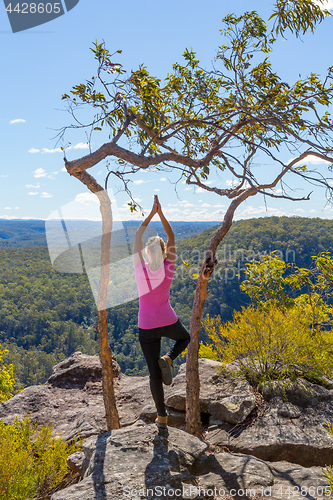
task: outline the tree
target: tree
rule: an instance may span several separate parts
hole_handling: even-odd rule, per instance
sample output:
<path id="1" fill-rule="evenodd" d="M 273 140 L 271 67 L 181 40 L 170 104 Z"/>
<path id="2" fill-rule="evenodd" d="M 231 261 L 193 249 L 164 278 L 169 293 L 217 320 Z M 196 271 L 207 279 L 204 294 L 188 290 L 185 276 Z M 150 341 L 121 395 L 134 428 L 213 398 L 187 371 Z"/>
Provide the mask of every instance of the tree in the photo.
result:
<path id="1" fill-rule="evenodd" d="M 121 65 L 114 61 L 115 54 L 110 54 L 103 43 L 95 42 L 92 51 L 98 63 L 97 75 L 90 80 L 73 87 L 70 93 L 62 96 L 76 121 L 72 127 L 90 130 L 90 134 L 108 129 L 108 142 L 87 156 L 65 163 L 68 173 L 88 180 L 87 170 L 108 157 L 115 159 L 114 169 L 109 163 L 106 185 L 111 174 L 123 180 L 125 188 L 131 197 L 128 186 L 129 176 L 140 170 L 155 166 L 160 170 L 173 168 L 185 182 L 229 199 L 230 203 L 220 227 L 210 242 L 203 260 L 197 283 L 190 325 L 191 342 L 188 349 L 187 366 L 187 397 L 186 418 L 188 432 L 200 435 L 198 356 L 202 313 L 207 294 L 207 283 L 217 264 L 216 250 L 231 226 L 235 211 L 244 200 L 257 194 L 296 201 L 310 199 L 310 194 L 304 197 L 292 197 L 285 189 L 284 178 L 288 174 L 326 188 L 328 200 L 331 196 L 332 188 L 323 173 L 309 170 L 305 161 L 310 155 L 333 163 L 332 122 L 328 111 L 321 111 L 331 103 L 333 92 L 332 80 L 333 66 L 322 80 L 315 73 L 292 84 L 282 80 L 273 70 L 269 58 L 277 36 L 284 34 L 288 28 L 298 36 L 316 27 L 329 13 L 310 0 L 277 0 L 271 18 L 274 22 L 271 31 L 256 11 L 247 12 L 238 17 L 231 13 L 223 19 L 222 41 L 210 72 L 202 67 L 192 48 L 184 51 L 184 64 L 175 64 L 163 83 L 143 66 L 127 75 Z M 258 179 L 253 168 L 254 159 L 259 156 L 269 160 L 280 173 L 271 172 L 270 182 Z M 206 182 L 214 172 L 230 172 L 239 183 L 227 189 L 221 189 Z M 94 112 L 90 123 L 78 122 L 75 110 L 85 104 Z M 282 160 L 284 151 L 289 151 L 295 158 L 287 164 Z M 70 127 L 64 127 L 59 134 L 61 138 Z M 133 199 L 129 204 L 131 209 L 137 209 Z M 279 183 L 281 187 L 281 195 L 275 189 Z"/>

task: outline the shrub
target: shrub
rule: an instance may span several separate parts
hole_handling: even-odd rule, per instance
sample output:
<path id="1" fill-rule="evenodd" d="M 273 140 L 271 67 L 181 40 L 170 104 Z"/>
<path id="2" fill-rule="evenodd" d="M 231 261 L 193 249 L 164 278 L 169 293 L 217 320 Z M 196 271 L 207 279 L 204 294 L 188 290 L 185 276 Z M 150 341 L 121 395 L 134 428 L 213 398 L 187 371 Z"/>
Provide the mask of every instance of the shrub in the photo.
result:
<path id="1" fill-rule="evenodd" d="M 296 306 L 283 310 L 276 306 L 273 302 L 269 309 L 251 306 L 235 313 L 233 321 L 222 325 L 220 317 L 214 318 L 206 317 L 203 324 L 207 334 L 212 343 L 212 348 L 216 353 L 218 358 L 225 363 L 239 361 L 240 370 L 252 383 L 256 384 L 274 379 L 282 379 L 292 377 L 296 374 L 301 375 L 309 380 L 320 380 L 323 375 L 331 376 L 333 369 L 333 357 L 327 353 L 333 352 L 333 331 L 321 331 L 313 332 L 310 327 L 311 321 L 311 310 L 304 302 L 301 307 Z"/>
<path id="2" fill-rule="evenodd" d="M 52 437 L 52 425 L 39 425 L 28 417 L 21 421 L 16 418 L 13 424 L 6 425 L 0 418 L 0 500 L 26 500 L 45 493 L 61 482 L 68 472 L 67 457 L 79 448 L 78 443 L 69 444 L 58 438 Z"/>
<path id="3" fill-rule="evenodd" d="M 0 346 L 0 403 L 5 401 L 9 399 L 13 396 L 12 392 L 11 392 L 15 384 L 15 380 L 13 374 L 13 364 L 7 365 L 3 364 L 2 361 L 4 355 L 9 351 L 7 349 L 1 350 L 1 344 Z"/>
<path id="4" fill-rule="evenodd" d="M 200 342 L 199 351 L 199 358 L 203 358 L 210 359 L 217 361 L 219 360 L 219 356 L 217 352 L 216 352 L 211 344 L 205 344 L 202 342 Z"/>

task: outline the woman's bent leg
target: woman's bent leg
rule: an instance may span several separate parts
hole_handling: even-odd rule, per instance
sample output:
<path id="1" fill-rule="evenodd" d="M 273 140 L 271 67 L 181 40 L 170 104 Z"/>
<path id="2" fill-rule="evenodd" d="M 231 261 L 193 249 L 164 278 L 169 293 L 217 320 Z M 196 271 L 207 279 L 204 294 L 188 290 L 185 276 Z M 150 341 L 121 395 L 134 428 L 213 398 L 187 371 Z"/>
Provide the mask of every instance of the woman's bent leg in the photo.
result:
<path id="1" fill-rule="evenodd" d="M 151 391 L 156 407 L 158 415 L 163 416 L 167 415 L 165 407 L 164 398 L 164 394 L 162 382 L 162 376 L 160 368 L 158 362 L 160 355 L 160 346 L 161 342 L 160 339 L 150 341 L 144 341 L 140 340 L 140 344 L 145 358 L 147 363 L 150 376 L 150 387 Z"/>
<path id="2" fill-rule="evenodd" d="M 167 354 L 173 361 L 177 356 L 186 349 L 190 341 L 190 336 L 186 328 L 182 324 L 179 320 L 173 325 L 168 325 L 163 332 L 162 335 L 176 341 Z"/>

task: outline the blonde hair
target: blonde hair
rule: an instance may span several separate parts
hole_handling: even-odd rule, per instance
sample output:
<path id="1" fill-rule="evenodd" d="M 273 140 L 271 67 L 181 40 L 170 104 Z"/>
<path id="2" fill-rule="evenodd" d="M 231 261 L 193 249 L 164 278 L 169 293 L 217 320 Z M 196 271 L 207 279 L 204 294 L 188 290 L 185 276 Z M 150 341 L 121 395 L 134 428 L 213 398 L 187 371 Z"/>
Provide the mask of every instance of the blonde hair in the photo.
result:
<path id="1" fill-rule="evenodd" d="M 165 258 L 165 243 L 161 237 L 157 236 L 154 236 L 149 238 L 146 244 L 145 249 L 149 259 L 150 267 L 153 271 L 158 269 L 162 264 Z M 148 248 L 149 250 L 149 256 L 148 253 Z"/>

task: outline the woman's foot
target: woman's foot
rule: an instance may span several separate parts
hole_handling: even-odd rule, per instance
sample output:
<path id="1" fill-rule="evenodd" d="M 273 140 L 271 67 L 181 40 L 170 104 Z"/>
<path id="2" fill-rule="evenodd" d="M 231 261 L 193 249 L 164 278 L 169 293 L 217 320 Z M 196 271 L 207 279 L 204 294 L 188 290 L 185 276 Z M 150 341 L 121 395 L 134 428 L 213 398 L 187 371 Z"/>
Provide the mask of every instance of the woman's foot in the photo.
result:
<path id="1" fill-rule="evenodd" d="M 156 417 L 155 422 L 157 426 L 157 427 L 162 428 L 167 428 L 167 424 L 168 416 L 163 416 L 157 415 L 157 419 Z"/>
<path id="2" fill-rule="evenodd" d="M 165 385 L 171 385 L 172 381 L 172 372 L 171 368 L 172 364 L 172 359 L 167 355 L 161 357 L 158 361 L 158 363 L 162 373 L 162 380 Z"/>

